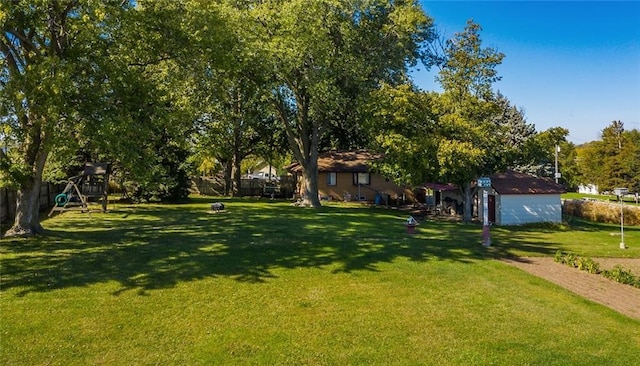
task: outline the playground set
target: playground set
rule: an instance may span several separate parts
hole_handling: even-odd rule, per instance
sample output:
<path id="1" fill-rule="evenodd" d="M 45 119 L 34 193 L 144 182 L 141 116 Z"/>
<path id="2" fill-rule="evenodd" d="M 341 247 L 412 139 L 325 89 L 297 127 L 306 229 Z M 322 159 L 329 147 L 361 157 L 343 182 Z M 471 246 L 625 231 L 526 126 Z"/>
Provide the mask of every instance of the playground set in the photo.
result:
<path id="1" fill-rule="evenodd" d="M 55 204 L 48 216 L 52 216 L 54 212 L 62 212 L 72 210 L 80 210 L 83 212 L 89 212 L 88 204 L 92 201 L 100 201 L 103 213 L 107 210 L 108 187 L 110 168 L 109 163 L 86 163 L 82 174 L 70 178 L 62 193 L 59 194 L 54 198 Z"/>

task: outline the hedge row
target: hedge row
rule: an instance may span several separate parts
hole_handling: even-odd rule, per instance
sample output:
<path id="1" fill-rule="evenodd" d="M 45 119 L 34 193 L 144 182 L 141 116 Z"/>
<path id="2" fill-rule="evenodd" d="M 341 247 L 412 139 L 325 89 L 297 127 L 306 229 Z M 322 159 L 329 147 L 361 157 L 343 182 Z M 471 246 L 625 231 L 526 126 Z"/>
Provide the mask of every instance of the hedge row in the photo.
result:
<path id="1" fill-rule="evenodd" d="M 563 210 L 565 214 L 583 218 L 591 221 L 607 223 L 620 223 L 620 215 L 621 209 L 620 204 L 596 201 L 572 200 L 565 200 L 563 204 Z M 624 220 L 624 224 L 630 226 L 636 226 L 640 225 L 640 206 L 623 205 Z"/>

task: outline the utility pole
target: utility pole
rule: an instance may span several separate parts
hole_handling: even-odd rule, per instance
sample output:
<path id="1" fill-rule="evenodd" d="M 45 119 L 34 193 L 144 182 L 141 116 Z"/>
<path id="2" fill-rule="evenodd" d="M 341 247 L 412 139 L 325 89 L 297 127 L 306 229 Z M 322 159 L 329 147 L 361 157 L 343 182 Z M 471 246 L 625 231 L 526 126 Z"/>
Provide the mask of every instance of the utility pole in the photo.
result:
<path id="1" fill-rule="evenodd" d="M 558 154 L 560 151 L 560 146 L 556 144 L 555 147 L 555 183 L 558 183 L 559 179 L 561 175 L 558 170 Z"/>
<path id="2" fill-rule="evenodd" d="M 491 181 L 490 177 L 482 177 L 477 179 L 477 187 L 482 188 L 483 196 L 483 238 L 482 245 L 487 247 L 491 245 L 490 232 L 489 214 L 488 197 L 488 193 L 491 188 Z"/>

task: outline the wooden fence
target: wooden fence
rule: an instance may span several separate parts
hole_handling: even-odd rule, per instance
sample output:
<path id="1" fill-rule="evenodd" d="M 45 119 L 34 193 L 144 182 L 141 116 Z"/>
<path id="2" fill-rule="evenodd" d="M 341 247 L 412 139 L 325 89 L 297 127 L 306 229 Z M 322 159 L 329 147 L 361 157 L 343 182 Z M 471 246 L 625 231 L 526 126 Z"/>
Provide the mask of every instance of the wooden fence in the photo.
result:
<path id="1" fill-rule="evenodd" d="M 294 183 L 292 177 L 284 177 L 281 181 L 274 185 L 269 184 L 262 180 L 247 180 L 243 179 L 241 182 L 241 194 L 245 196 L 269 196 L 273 193 L 274 197 L 288 198 L 292 197 L 294 190 Z M 16 191 L 11 189 L 0 188 L 0 225 L 5 228 L 15 216 L 16 206 Z M 221 195 L 224 190 L 224 184 L 220 179 L 194 178 L 192 184 L 195 192 L 202 194 L 216 196 Z M 47 210 L 53 207 L 55 196 L 63 191 L 66 183 L 58 184 L 43 182 L 41 186 L 40 195 L 40 210 Z"/>
<path id="2" fill-rule="evenodd" d="M 7 224 L 7 222 L 15 217 L 16 205 L 16 197 L 17 193 L 15 189 L 0 188 L 0 222 L 3 226 Z M 43 182 L 40 191 L 40 209 L 45 210 L 51 208 L 55 204 L 54 200 L 55 196 L 62 192 L 66 184 L 56 184 Z"/>
<path id="3" fill-rule="evenodd" d="M 292 177 L 281 177 L 280 181 L 271 183 L 265 181 L 260 179 L 242 179 L 239 190 L 240 196 L 260 196 L 269 197 L 272 195 L 278 198 L 292 198 L 294 191 L 294 181 Z M 218 177 L 197 177 L 192 179 L 192 192 L 204 195 L 217 196 L 222 196 L 224 191 L 224 181 Z"/>

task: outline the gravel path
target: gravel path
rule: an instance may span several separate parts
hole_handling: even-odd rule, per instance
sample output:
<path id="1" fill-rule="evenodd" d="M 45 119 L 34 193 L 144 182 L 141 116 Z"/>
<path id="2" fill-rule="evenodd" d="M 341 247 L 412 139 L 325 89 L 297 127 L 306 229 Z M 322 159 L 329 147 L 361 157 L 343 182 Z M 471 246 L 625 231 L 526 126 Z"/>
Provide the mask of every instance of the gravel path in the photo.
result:
<path id="1" fill-rule="evenodd" d="M 502 261 L 561 286 L 583 297 L 606 306 L 625 315 L 640 320 L 640 289 L 629 285 L 624 285 L 608 279 L 600 275 L 592 274 L 556 262 L 550 257 L 527 257 L 512 259 L 502 259 Z M 640 259 L 604 258 L 592 258 L 595 262 L 599 263 L 601 269 L 610 269 L 619 263 L 625 270 L 629 270 L 636 275 L 640 275 Z"/>

